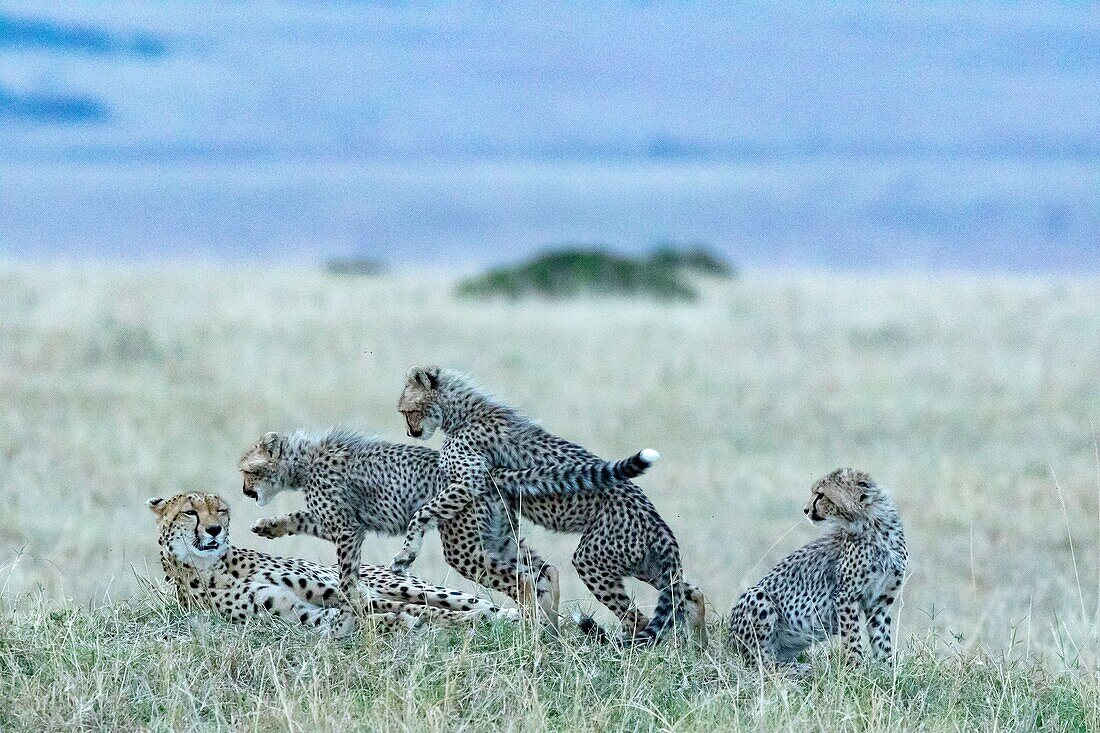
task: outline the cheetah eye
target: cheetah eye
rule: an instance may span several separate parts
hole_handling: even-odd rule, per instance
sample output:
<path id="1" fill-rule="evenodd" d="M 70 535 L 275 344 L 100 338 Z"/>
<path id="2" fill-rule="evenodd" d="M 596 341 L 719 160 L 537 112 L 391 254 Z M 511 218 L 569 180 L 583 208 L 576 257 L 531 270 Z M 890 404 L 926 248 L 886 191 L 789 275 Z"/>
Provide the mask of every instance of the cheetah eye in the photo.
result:
<path id="1" fill-rule="evenodd" d="M 188 509 L 181 512 L 184 514 L 188 516 L 193 516 L 197 517 L 198 515 L 196 511 L 194 510 Z"/>
<path id="2" fill-rule="evenodd" d="M 871 484 L 869 482 L 861 480 L 857 482 L 857 486 L 864 489 L 869 489 L 871 488 Z"/>

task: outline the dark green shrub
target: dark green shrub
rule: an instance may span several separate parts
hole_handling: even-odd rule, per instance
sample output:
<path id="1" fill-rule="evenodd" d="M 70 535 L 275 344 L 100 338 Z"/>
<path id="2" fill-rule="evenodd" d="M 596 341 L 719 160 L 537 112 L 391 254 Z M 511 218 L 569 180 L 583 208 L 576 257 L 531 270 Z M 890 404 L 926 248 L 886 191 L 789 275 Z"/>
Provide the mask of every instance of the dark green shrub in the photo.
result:
<path id="1" fill-rule="evenodd" d="M 696 297 L 695 289 L 681 279 L 679 268 L 663 266 L 649 259 L 636 259 L 609 253 L 598 249 L 569 248 L 546 253 L 518 265 L 493 269 L 482 275 L 467 279 L 459 284 L 457 291 L 462 296 L 502 296 L 512 298 L 530 295 L 558 298 L 585 294 L 604 295 L 622 294 L 647 296 L 667 300 L 690 300 Z"/>
<path id="2" fill-rule="evenodd" d="M 459 283 L 457 293 L 461 296 L 518 298 L 531 295 L 554 298 L 571 297 L 584 294 L 599 295 L 637 295 L 666 300 L 694 300 L 697 294 L 686 274 L 725 278 L 736 277 L 736 269 L 715 253 L 701 245 L 680 246 L 672 244 L 661 244 L 648 256 L 633 257 L 612 253 L 594 246 L 570 246 L 542 253 L 515 265 L 495 268 L 481 275 L 469 278 Z"/>

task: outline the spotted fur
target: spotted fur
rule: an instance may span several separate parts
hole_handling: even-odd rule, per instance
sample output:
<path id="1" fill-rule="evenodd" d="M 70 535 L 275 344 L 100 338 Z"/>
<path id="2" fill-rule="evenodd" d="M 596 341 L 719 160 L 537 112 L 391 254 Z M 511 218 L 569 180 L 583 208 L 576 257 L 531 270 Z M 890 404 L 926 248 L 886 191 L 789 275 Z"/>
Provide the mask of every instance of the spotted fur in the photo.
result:
<path id="1" fill-rule="evenodd" d="M 656 450 L 647 448 L 625 459 L 612 463 L 602 461 L 555 464 L 543 464 L 520 469 L 493 468 L 490 472 L 491 488 L 511 498 L 532 498 L 581 491 L 599 491 L 613 487 L 620 482 L 641 476 L 655 463 L 659 456 Z"/>
<path id="2" fill-rule="evenodd" d="M 349 596 L 354 592 L 362 546 L 367 531 L 387 535 L 402 535 L 416 512 L 447 486 L 437 452 L 424 446 L 392 443 L 339 428 L 316 436 L 301 431 L 285 436 L 270 432 L 244 454 L 238 466 L 244 477 L 243 493 L 265 506 L 277 493 L 286 490 L 302 491 L 306 510 L 257 521 L 251 531 L 269 539 L 299 533 L 334 542 L 344 590 Z M 545 564 L 523 539 L 493 530 L 511 521 L 499 498 L 487 497 L 469 504 L 452 521 L 441 524 L 440 531 L 446 561 L 465 578 L 504 593 L 526 608 L 534 604 L 536 584 L 543 588 L 542 598 L 556 610 L 557 569 Z M 485 543 L 483 537 L 501 536 L 507 539 Z"/>
<path id="3" fill-rule="evenodd" d="M 468 622 L 486 616 L 514 617 L 515 612 L 503 611 L 488 602 L 460 591 L 429 585 L 412 576 L 397 576 L 382 566 L 361 565 L 358 582 L 359 596 L 365 605 L 353 615 L 340 608 L 339 578 L 335 569 L 299 559 L 274 557 L 261 552 L 233 547 L 229 542 L 229 507 L 218 495 L 193 493 L 165 499 L 155 498 L 148 501 L 158 525 L 161 563 L 167 580 L 174 588 L 178 599 L 185 607 L 207 609 L 234 623 L 268 615 L 338 635 L 349 633 L 356 627 L 357 615 L 385 627 L 415 628 L 427 622 L 447 625 Z"/>
<path id="4" fill-rule="evenodd" d="M 730 644 L 750 662 L 769 667 L 791 668 L 797 666 L 796 659 L 810 645 L 829 636 L 840 635 L 847 659 L 858 662 L 863 656 L 861 613 L 864 618 L 874 659 L 888 659 L 892 656 L 891 609 L 901 590 L 907 563 L 907 552 L 902 525 L 892 498 L 865 473 L 846 467 L 830 474 L 815 483 L 804 511 L 812 522 L 829 525 L 829 533 L 789 555 L 756 585 L 744 592 L 731 611 Z"/>
<path id="5" fill-rule="evenodd" d="M 702 594 L 682 580 L 679 547 L 673 534 L 644 493 L 627 479 L 611 474 L 612 483 L 600 491 L 563 491 L 519 498 L 504 491 L 502 499 L 508 521 L 492 524 L 490 542 L 507 543 L 515 526 L 514 516 L 517 511 L 529 520 L 553 530 L 582 535 L 572 561 L 585 585 L 621 620 L 623 636 L 642 643 L 659 640 L 684 613 L 685 598 L 691 597 L 698 631 L 702 631 Z M 435 520 L 452 525 L 469 504 L 493 492 L 495 475 L 521 481 L 530 467 L 599 465 L 604 461 L 580 446 L 551 434 L 510 407 L 485 394 L 460 373 L 435 367 L 410 369 L 399 405 L 411 436 L 428 438 L 439 428 L 446 436 L 440 452 L 440 464 L 447 478 L 447 489 L 417 512 L 409 526 L 404 547 L 394 560 L 393 570 L 406 571 L 418 554 L 428 525 Z M 659 589 L 659 601 L 651 622 L 625 593 L 624 577 L 635 577 Z M 485 527 L 469 527 L 468 541 L 474 541 Z"/>

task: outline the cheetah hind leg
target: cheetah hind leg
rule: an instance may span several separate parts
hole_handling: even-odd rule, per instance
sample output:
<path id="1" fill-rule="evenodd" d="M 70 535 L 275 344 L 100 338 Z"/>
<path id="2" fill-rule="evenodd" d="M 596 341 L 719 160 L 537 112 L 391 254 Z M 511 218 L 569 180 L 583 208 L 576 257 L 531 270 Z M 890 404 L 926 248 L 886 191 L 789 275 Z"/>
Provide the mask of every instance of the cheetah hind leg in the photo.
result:
<path id="1" fill-rule="evenodd" d="M 701 649 L 705 649 L 708 645 L 708 634 L 706 624 L 706 618 L 705 597 L 699 588 L 685 582 L 683 585 L 686 591 L 685 608 L 685 615 L 688 626 L 695 639 L 697 646 Z"/>
<path id="2" fill-rule="evenodd" d="M 582 544 L 574 554 L 573 564 L 582 581 L 599 602 L 611 611 L 620 620 L 620 631 L 617 638 L 619 644 L 630 644 L 636 635 L 649 624 L 649 619 L 633 602 L 626 592 L 621 572 L 616 572 L 602 565 L 593 557 L 594 553 L 590 545 Z M 586 620 L 582 617 L 580 624 L 582 631 L 590 631 L 593 627 L 590 619 Z"/>
<path id="3" fill-rule="evenodd" d="M 763 590 L 757 588 L 746 591 L 736 603 L 731 613 L 729 637 L 730 645 L 741 654 L 748 665 L 762 671 L 769 671 L 779 667 L 775 647 L 775 627 L 777 619 L 777 611 L 772 600 Z"/>
<path id="4" fill-rule="evenodd" d="M 542 617 L 553 631 L 557 631 L 559 619 L 560 589 L 559 570 L 553 565 L 545 564 L 540 568 L 535 584 L 535 599 L 537 607 Z"/>

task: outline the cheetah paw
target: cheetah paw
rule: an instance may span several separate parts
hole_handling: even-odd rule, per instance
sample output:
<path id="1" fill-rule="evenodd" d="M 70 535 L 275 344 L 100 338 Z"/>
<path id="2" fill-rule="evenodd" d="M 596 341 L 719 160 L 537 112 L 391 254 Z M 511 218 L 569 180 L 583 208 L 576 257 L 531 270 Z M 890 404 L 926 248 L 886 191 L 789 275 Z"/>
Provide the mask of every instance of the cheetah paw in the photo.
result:
<path id="1" fill-rule="evenodd" d="M 425 625 L 423 620 L 417 616 L 402 612 L 396 615 L 396 619 L 400 624 L 405 626 L 407 630 L 412 631 L 422 628 Z"/>
<path id="2" fill-rule="evenodd" d="M 325 610 L 325 618 L 319 623 L 319 627 L 323 635 L 332 639 L 339 639 L 350 635 L 356 631 L 357 623 L 353 615 L 344 613 L 339 609 L 333 608 Z"/>
<path id="3" fill-rule="evenodd" d="M 405 575 L 415 558 L 415 556 L 402 549 L 394 558 L 390 568 L 392 572 L 398 575 Z"/>
<path id="4" fill-rule="evenodd" d="M 796 662 L 782 668 L 783 674 L 789 678 L 798 681 L 806 679 L 813 675 L 813 669 L 811 664 L 803 662 Z"/>
<path id="5" fill-rule="evenodd" d="M 270 518 L 261 518 L 252 524 L 250 528 L 253 533 L 265 538 L 272 539 L 284 536 L 287 532 L 282 528 L 282 524 L 279 520 Z"/>
<path id="6" fill-rule="evenodd" d="M 520 621 L 523 617 L 523 612 L 517 608 L 499 609 L 495 615 L 498 618 L 512 622 Z"/>

